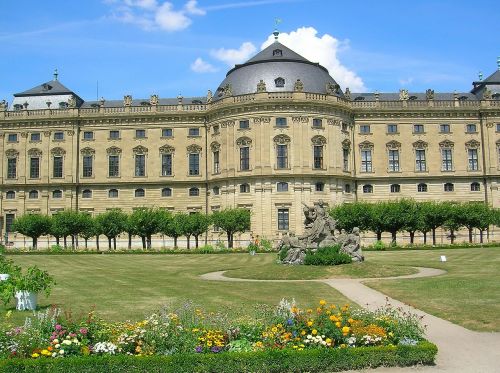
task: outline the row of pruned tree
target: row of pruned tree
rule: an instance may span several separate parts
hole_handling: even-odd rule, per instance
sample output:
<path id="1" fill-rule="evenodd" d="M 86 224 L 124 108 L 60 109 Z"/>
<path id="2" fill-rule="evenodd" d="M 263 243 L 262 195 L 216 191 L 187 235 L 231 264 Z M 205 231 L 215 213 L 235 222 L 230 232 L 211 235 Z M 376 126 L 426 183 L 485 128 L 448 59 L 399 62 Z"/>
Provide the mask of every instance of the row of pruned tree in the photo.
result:
<path id="1" fill-rule="evenodd" d="M 432 244 L 436 245 L 436 229 L 443 228 L 450 232 L 449 236 L 453 245 L 456 231 L 462 228 L 469 229 L 469 243 L 473 241 L 473 229 L 478 229 L 480 233 L 480 242 L 483 243 L 483 234 L 492 225 L 500 226 L 500 210 L 492 208 L 485 203 L 473 202 L 462 203 L 450 202 L 418 202 L 411 199 L 403 199 L 398 201 L 372 203 L 360 202 L 349 204 L 343 204 L 331 209 L 330 214 L 337 222 L 337 228 L 349 230 L 357 226 L 364 231 L 371 231 L 377 234 L 377 240 L 381 240 L 382 232 L 392 233 L 392 244 L 396 244 L 397 232 L 407 231 L 410 236 L 410 244 L 414 243 L 415 232 L 423 233 L 424 244 L 427 244 L 427 235 L 432 232 Z"/>
<path id="2" fill-rule="evenodd" d="M 99 237 L 103 235 L 107 237 L 109 249 L 116 249 L 116 237 L 123 233 L 128 233 L 128 246 L 130 250 L 132 243 L 132 237 L 137 236 L 142 238 L 143 249 L 150 249 L 153 235 L 162 234 L 173 238 L 175 249 L 177 247 L 178 238 L 183 236 L 187 237 L 187 247 L 190 248 L 191 237 L 194 237 L 196 248 L 199 244 L 199 239 L 212 224 L 225 232 L 227 236 L 229 249 L 233 247 L 233 238 L 235 233 L 246 231 L 250 229 L 250 211 L 239 208 L 222 210 L 209 215 L 198 213 L 189 214 L 180 212 L 174 214 L 166 210 L 157 208 L 137 208 L 131 214 L 127 214 L 117 209 L 108 211 L 95 217 L 85 213 L 71 210 L 63 211 L 53 216 L 25 214 L 14 221 L 12 230 L 31 238 L 33 242 L 33 248 L 36 249 L 39 237 L 47 235 L 55 237 L 58 246 L 62 238 L 66 249 L 68 244 L 67 238 L 71 237 L 71 247 L 78 246 L 78 237 L 85 239 L 85 248 L 87 248 L 88 240 L 95 237 L 97 250 L 99 250 Z"/>

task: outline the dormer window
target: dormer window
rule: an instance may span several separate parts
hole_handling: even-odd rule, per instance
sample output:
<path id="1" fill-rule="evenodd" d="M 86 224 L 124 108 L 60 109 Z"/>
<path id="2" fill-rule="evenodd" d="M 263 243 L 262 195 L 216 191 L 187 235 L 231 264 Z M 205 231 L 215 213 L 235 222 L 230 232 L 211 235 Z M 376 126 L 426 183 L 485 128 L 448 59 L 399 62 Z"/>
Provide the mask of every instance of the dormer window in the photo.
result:
<path id="1" fill-rule="evenodd" d="M 463 101 L 468 99 L 468 97 L 466 96 L 460 96 L 458 99 L 458 100 Z"/>
<path id="2" fill-rule="evenodd" d="M 361 96 L 358 96 L 353 100 L 357 101 L 361 101 L 365 100 L 365 97 Z"/>
<path id="3" fill-rule="evenodd" d="M 496 93 L 492 95 L 492 98 L 496 100 L 500 99 L 500 93 Z"/>
<path id="4" fill-rule="evenodd" d="M 410 95 L 409 100 L 413 100 L 412 101 L 419 99 L 418 98 L 417 96 L 411 96 Z"/>
<path id="5" fill-rule="evenodd" d="M 280 57 L 282 57 L 282 50 L 280 49 L 276 49 L 274 50 L 273 51 L 273 56 Z"/>
<path id="6" fill-rule="evenodd" d="M 68 107 L 68 103 L 66 102 L 59 102 L 59 109 L 67 109 Z"/>
<path id="7" fill-rule="evenodd" d="M 14 107 L 14 109 L 15 111 L 19 111 L 23 109 L 23 105 L 19 104 L 15 104 Z"/>
<path id="8" fill-rule="evenodd" d="M 279 77 L 275 79 L 275 86 L 279 88 L 284 87 L 285 83 L 285 79 L 281 77 Z"/>

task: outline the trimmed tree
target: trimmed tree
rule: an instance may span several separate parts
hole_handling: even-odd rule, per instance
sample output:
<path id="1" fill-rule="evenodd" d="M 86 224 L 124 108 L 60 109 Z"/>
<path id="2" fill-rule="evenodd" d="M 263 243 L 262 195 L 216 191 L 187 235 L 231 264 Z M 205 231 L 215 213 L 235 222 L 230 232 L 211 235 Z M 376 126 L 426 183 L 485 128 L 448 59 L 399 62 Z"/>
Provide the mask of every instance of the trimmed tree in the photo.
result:
<path id="1" fill-rule="evenodd" d="M 410 244 L 413 245 L 414 243 L 415 232 L 421 229 L 421 223 L 420 204 L 412 199 L 404 199 L 399 202 L 401 211 L 402 211 L 403 229 L 409 233 L 410 237 Z"/>
<path id="2" fill-rule="evenodd" d="M 81 227 L 80 235 L 83 239 L 84 237 L 85 245 L 85 249 L 89 248 L 88 247 L 88 240 L 92 237 L 96 236 L 98 234 L 96 228 L 96 224 L 94 219 L 91 215 L 83 213 L 81 213 L 80 220 L 81 218 L 81 223 L 80 221 Z"/>
<path id="3" fill-rule="evenodd" d="M 233 248 L 234 234 L 240 232 L 244 232 L 249 230 L 251 225 L 250 215 L 250 211 L 246 209 L 238 208 L 234 208 L 215 212 L 212 215 L 212 220 L 213 224 L 221 229 L 226 232 L 228 241 L 228 248 Z"/>
<path id="4" fill-rule="evenodd" d="M 37 249 L 38 238 L 43 235 L 50 233 L 51 223 L 49 216 L 43 215 L 31 214 L 26 214 L 14 220 L 12 230 L 20 233 L 28 237 L 32 238 L 32 243 L 33 249 Z"/>
<path id="5" fill-rule="evenodd" d="M 421 231 L 424 232 L 432 231 L 433 245 L 436 245 L 436 229 L 444 224 L 448 216 L 446 209 L 447 208 L 443 203 L 437 202 L 423 202 L 420 204 L 421 222 Z"/>
<path id="6" fill-rule="evenodd" d="M 493 223 L 493 212 L 491 208 L 484 203 L 480 202 L 469 202 L 461 205 L 459 213 L 460 215 L 460 219 L 464 226 L 468 229 L 469 237 L 469 243 L 472 243 L 473 239 L 473 231 L 476 227 L 480 232 L 480 243 L 483 243 L 483 234 L 486 229 Z"/>
<path id="7" fill-rule="evenodd" d="M 358 227 L 362 231 L 370 230 L 372 217 L 371 212 L 372 204 L 364 202 L 357 202 L 355 203 L 345 203 L 332 208 L 329 212 L 336 222 L 337 223 L 336 228 L 340 230 L 344 229 L 351 232 L 354 227 Z"/>
<path id="8" fill-rule="evenodd" d="M 206 232 L 208 228 L 211 224 L 211 217 L 204 214 L 198 213 L 188 215 L 188 222 L 187 227 L 190 233 L 194 236 L 195 240 L 195 247 L 198 248 L 199 246 L 199 236 Z"/>
<path id="9" fill-rule="evenodd" d="M 450 231 L 449 237 L 452 245 L 455 241 L 455 232 L 465 225 L 464 224 L 462 213 L 462 204 L 451 202 L 442 202 L 441 204 L 446 214 L 446 218 L 442 226 Z"/>
<path id="10" fill-rule="evenodd" d="M 98 224 L 100 232 L 108 238 L 108 247 L 110 251 L 112 247 L 111 243 L 113 240 L 113 249 L 116 250 L 116 236 L 125 231 L 127 215 L 121 211 L 117 209 L 112 209 L 96 217 L 96 223 Z"/>
<path id="11" fill-rule="evenodd" d="M 184 226 L 185 214 L 180 212 L 173 215 L 165 211 L 162 216 L 161 228 L 161 232 L 167 236 L 174 238 L 174 248 L 177 249 L 178 247 L 178 237 L 184 235 Z"/>
<path id="12" fill-rule="evenodd" d="M 135 209 L 129 217 L 130 224 L 133 229 L 135 233 L 143 238 L 143 249 L 151 249 L 152 234 L 153 235 L 161 231 L 161 215 L 157 209 L 149 208 L 144 207 L 144 208 Z"/>

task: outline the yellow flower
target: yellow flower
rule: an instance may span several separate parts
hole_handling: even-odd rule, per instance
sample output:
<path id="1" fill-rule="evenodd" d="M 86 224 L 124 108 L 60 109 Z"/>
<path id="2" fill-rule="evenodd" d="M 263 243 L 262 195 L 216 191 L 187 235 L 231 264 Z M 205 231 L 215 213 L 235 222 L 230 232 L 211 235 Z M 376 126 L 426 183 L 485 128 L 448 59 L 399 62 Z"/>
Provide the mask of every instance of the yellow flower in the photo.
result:
<path id="1" fill-rule="evenodd" d="M 328 315 L 332 314 L 331 313 L 331 311 L 329 310 L 327 310 L 324 312 Z"/>
<path id="2" fill-rule="evenodd" d="M 327 302 L 326 301 L 322 299 L 323 300 L 320 300 L 319 304 L 322 306 L 326 305 Z"/>
<path id="3" fill-rule="evenodd" d="M 194 333 L 198 332 L 200 330 L 197 328 L 193 328 L 192 331 Z"/>
<path id="4" fill-rule="evenodd" d="M 212 341 L 207 341 L 207 343 L 206 343 L 208 347 L 211 347 L 212 345 Z"/>
<path id="5" fill-rule="evenodd" d="M 345 326 L 342 328 L 342 332 L 344 335 L 349 333 L 350 329 L 349 327 Z"/>
<path id="6" fill-rule="evenodd" d="M 296 349 L 299 347 L 295 345 L 294 344 L 293 348 Z"/>
<path id="7" fill-rule="evenodd" d="M 348 321 L 351 325 L 354 321 L 352 318 L 349 318 Z"/>
<path id="8" fill-rule="evenodd" d="M 305 329 L 304 331 L 303 329 L 300 333 L 301 335 L 305 335 L 306 333 Z"/>
<path id="9" fill-rule="evenodd" d="M 347 347 L 346 344 L 341 344 L 340 347 L 342 348 L 346 348 Z"/>
<path id="10" fill-rule="evenodd" d="M 339 328 L 341 327 L 341 322 L 338 321 L 334 324 Z"/>
<path id="11" fill-rule="evenodd" d="M 333 315 L 332 315 L 328 318 L 333 322 L 337 322 L 338 320 L 337 316 Z"/>
<path id="12" fill-rule="evenodd" d="M 313 321 L 311 320 L 310 319 L 307 323 L 307 327 L 308 325 L 309 327 L 313 325 Z"/>
<path id="13" fill-rule="evenodd" d="M 314 311 L 311 309 L 307 309 L 307 313 L 311 313 Z"/>
<path id="14" fill-rule="evenodd" d="M 332 343 L 332 339 L 330 338 L 328 338 L 324 341 L 328 344 L 331 344 Z"/>
<path id="15" fill-rule="evenodd" d="M 317 330 L 315 329 L 313 329 L 311 333 L 313 334 L 311 335 L 316 335 L 317 334 Z"/>
<path id="16" fill-rule="evenodd" d="M 322 312 L 322 308 L 319 307 L 315 310 L 319 313 L 321 313 Z"/>
<path id="17" fill-rule="evenodd" d="M 10 318 L 12 314 L 12 310 L 10 310 L 6 313 L 5 317 L 6 319 Z"/>
<path id="18" fill-rule="evenodd" d="M 276 333 L 278 331 L 277 327 L 272 327 L 271 331 L 274 333 Z"/>
<path id="19" fill-rule="evenodd" d="M 40 355 L 37 353 L 33 353 L 31 356 L 34 358 L 38 358 Z"/>

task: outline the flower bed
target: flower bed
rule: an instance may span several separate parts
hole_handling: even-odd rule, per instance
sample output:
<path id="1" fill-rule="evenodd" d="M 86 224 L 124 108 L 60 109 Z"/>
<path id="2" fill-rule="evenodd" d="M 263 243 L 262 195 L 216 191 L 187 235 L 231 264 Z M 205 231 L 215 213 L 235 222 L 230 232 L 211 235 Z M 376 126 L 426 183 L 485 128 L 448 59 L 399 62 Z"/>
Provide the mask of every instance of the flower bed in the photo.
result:
<path id="1" fill-rule="evenodd" d="M 277 372 L 284 371 L 316 371 L 354 369 L 384 365 L 397 365 L 432 364 L 437 351 L 434 345 L 424 340 L 420 320 L 412 314 L 403 313 L 388 306 L 373 313 L 362 310 L 351 310 L 349 306 L 338 307 L 321 300 L 316 309 L 301 310 L 294 303 L 283 300 L 277 308 L 263 313 L 256 320 L 244 316 L 230 321 L 226 315 L 206 312 L 188 306 L 174 312 L 163 310 L 141 321 L 109 323 L 99 319 L 92 313 L 80 320 L 62 316 L 56 308 L 37 314 L 19 328 L 4 322 L 0 330 L 0 370 L 8 372 L 29 371 L 70 371 L 74 372 L 127 371 L 215 371 L 220 372 L 253 371 Z"/>

